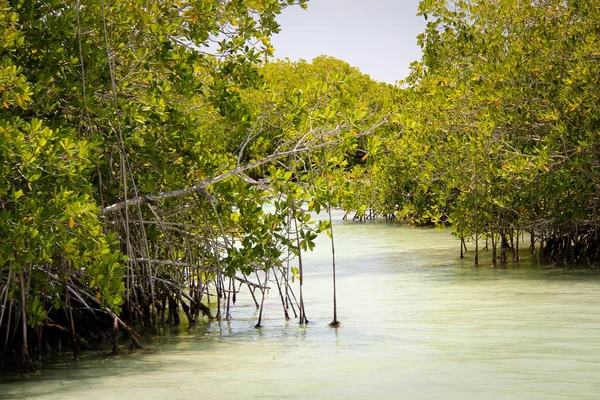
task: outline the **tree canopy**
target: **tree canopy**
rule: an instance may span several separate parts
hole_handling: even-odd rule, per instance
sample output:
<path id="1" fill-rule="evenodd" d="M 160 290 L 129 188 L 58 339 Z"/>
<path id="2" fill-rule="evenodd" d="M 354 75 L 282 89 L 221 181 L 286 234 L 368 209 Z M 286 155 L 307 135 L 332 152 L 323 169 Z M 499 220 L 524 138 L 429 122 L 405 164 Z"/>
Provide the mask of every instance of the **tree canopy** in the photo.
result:
<path id="1" fill-rule="evenodd" d="M 600 201 L 599 115 L 595 107 L 600 99 L 600 3 L 595 0 L 506 1 L 422 0 L 418 11 L 429 23 L 417 40 L 424 52 L 407 79 L 396 86 L 375 82 L 343 61 L 322 55 L 311 62 L 269 61 L 273 54 L 270 37 L 281 29 L 275 19 L 285 6 L 307 7 L 307 0 L 168 0 L 164 1 L 114 0 L 0 0 L 0 235 L 0 359 L 31 361 L 29 344 L 36 343 L 33 353 L 40 354 L 42 344 L 68 337 L 76 353 L 83 338 L 99 337 L 111 330 L 116 351 L 120 329 L 137 344 L 136 328 L 153 330 L 163 322 L 178 324 L 182 309 L 191 326 L 213 311 L 204 304 L 216 302 L 216 318 L 229 318 L 236 291 L 245 286 L 261 309 L 267 283 L 275 282 L 286 318 L 292 313 L 307 323 L 302 294 L 302 252 L 313 249 L 317 233 L 328 232 L 335 253 L 330 208 L 341 207 L 361 218 L 383 214 L 416 224 L 449 224 L 461 241 L 487 239 L 500 248 L 499 262 L 506 262 L 509 249 L 517 261 L 520 234 L 527 231 L 543 259 L 568 263 L 591 263 L 599 261 L 598 208 Z M 313 214 L 326 211 L 330 218 L 315 223 Z"/>
<path id="2" fill-rule="evenodd" d="M 386 120 L 383 108 L 371 109 L 381 87 L 343 62 L 324 57 L 312 63 L 264 62 L 273 52 L 269 37 L 280 29 L 275 18 L 285 6 L 306 6 L 305 0 L 189 1 L 41 1 L 1 0 L 0 91 L 2 95 L 0 139 L 0 231 L 4 239 L 0 247 L 2 359 L 9 361 L 20 358 L 28 365 L 31 337 L 37 338 L 34 354 L 39 354 L 43 337 L 49 343 L 63 336 L 71 337 L 74 349 L 81 344 L 80 336 L 93 337 L 96 331 L 123 329 L 137 343 L 134 327 L 153 329 L 163 320 L 177 324 L 181 306 L 191 325 L 210 312 L 203 303 L 216 293 L 218 318 L 229 318 L 231 301 L 236 285 L 245 285 L 255 298 L 264 296 L 265 283 L 249 277 L 262 270 L 281 283 L 282 302 L 289 303 L 292 277 L 302 282 L 301 252 L 313 248 L 316 234 L 328 229 L 328 222 L 313 223 L 309 214 L 339 203 L 347 185 L 323 184 L 328 166 L 343 165 L 344 154 L 352 155 L 362 138 Z M 300 287 L 300 321 L 305 320 Z"/>
<path id="3" fill-rule="evenodd" d="M 404 82 L 395 120 L 400 124 L 399 131 L 385 142 L 388 156 L 383 161 L 376 185 L 380 190 L 383 207 L 393 208 L 403 217 L 418 223 L 451 223 L 456 234 L 462 238 L 497 237 L 504 243 L 517 232 L 526 230 L 548 247 L 542 257 L 567 262 L 592 262 L 599 258 L 597 229 L 600 181 L 599 168 L 599 117 L 595 109 L 599 96 L 600 60 L 598 50 L 600 32 L 597 25 L 600 10 L 598 1 L 458 1 L 452 2 L 428 0 L 420 2 L 420 13 L 428 21 L 426 29 L 417 39 L 423 50 L 423 60 L 413 63 L 411 76 Z"/>

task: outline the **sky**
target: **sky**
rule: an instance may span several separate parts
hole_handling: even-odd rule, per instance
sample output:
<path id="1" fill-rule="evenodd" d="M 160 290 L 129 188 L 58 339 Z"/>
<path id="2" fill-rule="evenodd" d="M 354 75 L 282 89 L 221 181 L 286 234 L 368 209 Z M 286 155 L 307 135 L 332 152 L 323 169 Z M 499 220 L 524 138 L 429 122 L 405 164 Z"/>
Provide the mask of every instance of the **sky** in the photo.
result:
<path id="1" fill-rule="evenodd" d="M 288 58 L 293 61 L 301 59 L 309 61 L 320 55 L 332 56 L 347 62 L 375 80 L 392 83 L 408 76 L 410 63 L 421 59 L 421 50 L 416 42 L 416 36 L 424 30 L 426 21 L 417 14 L 419 0 L 309 0 L 307 10 L 295 6 L 284 9 L 278 19 L 282 31 L 272 38 L 276 58 Z"/>

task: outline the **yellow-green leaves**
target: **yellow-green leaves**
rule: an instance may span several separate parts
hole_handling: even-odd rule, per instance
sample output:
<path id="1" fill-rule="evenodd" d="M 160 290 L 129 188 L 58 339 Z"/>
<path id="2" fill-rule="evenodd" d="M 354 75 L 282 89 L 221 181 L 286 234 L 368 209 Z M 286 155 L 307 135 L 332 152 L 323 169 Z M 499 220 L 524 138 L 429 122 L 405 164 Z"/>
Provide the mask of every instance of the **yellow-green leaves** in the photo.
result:
<path id="1" fill-rule="evenodd" d="M 600 65 L 591 54 L 597 53 L 598 31 L 591 27 L 600 16 L 600 9 L 591 3 L 571 2 L 458 1 L 449 6 L 445 1 L 428 0 L 420 2 L 420 13 L 429 17 L 426 31 L 417 39 L 424 50 L 423 62 L 413 64 L 412 71 L 398 100 L 401 107 L 391 121 L 401 124 L 400 135 L 385 143 L 390 155 L 381 162 L 382 171 L 374 177 L 383 199 L 382 208 L 399 210 L 400 215 L 411 221 L 426 222 L 452 221 L 461 237 L 472 236 L 498 225 L 505 227 L 532 226 L 547 219 L 560 220 L 560 224 L 585 224 L 581 217 L 598 208 L 597 194 L 598 162 L 590 156 L 598 147 L 598 130 L 592 104 L 600 99 Z M 371 160 L 371 152 L 366 152 L 363 162 Z"/>

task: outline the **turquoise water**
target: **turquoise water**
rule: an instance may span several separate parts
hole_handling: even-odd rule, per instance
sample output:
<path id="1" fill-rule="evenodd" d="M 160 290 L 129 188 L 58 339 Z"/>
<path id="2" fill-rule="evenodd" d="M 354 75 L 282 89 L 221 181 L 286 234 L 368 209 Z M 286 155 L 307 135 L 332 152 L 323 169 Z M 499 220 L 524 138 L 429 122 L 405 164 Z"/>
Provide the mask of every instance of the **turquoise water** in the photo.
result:
<path id="1" fill-rule="evenodd" d="M 87 353 L 76 363 L 67 357 L 53 361 L 38 375 L 4 377 L 0 387 L 0 398 L 7 399 L 137 399 L 195 399 L 202 398 L 321 399 L 597 399 L 600 393 L 600 277 L 596 272 L 532 266 L 528 261 L 502 269 L 490 268 L 489 254 L 483 253 L 481 267 L 473 268 L 471 252 L 464 261 L 459 258 L 459 244 L 448 232 L 375 223 L 347 223 L 336 214 L 335 236 L 338 256 L 338 316 L 343 325 L 338 330 L 328 327 L 332 314 L 331 263 L 328 238 L 324 235 L 316 251 L 305 256 L 305 298 L 309 326 L 301 327 L 294 321 L 284 321 L 278 292 L 272 289 L 266 301 L 264 328 L 254 329 L 258 313 L 244 288 L 232 312 L 232 322 L 206 323 L 197 330 L 153 338 L 145 351 L 111 357 L 101 353 Z"/>

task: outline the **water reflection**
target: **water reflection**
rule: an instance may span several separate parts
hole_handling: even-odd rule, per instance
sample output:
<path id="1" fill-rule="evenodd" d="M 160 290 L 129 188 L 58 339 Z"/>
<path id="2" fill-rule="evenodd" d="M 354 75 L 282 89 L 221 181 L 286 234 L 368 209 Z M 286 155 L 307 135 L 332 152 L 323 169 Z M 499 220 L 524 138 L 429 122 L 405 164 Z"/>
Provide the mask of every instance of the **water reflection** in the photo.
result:
<path id="1" fill-rule="evenodd" d="M 329 249 L 326 235 L 318 251 L 306 255 L 305 295 L 309 327 L 300 327 L 294 320 L 284 321 L 278 291 L 272 290 L 267 300 L 262 329 L 254 329 L 257 314 L 249 294 L 243 289 L 232 312 L 233 321 L 200 325 L 194 333 L 182 332 L 153 338 L 149 344 L 155 350 L 113 357 L 88 352 L 77 364 L 67 358 L 57 360 L 37 376 L 6 380 L 0 386 L 0 398 L 29 399 L 99 398 L 196 399 L 200 397 L 361 399 L 365 398 L 456 399 L 473 398 L 499 399 L 532 398 L 549 399 L 596 398 L 600 387 L 596 377 L 600 375 L 600 276 L 594 271 L 535 266 L 528 259 L 504 269 L 492 269 L 490 254 L 483 252 L 480 268 L 473 267 L 471 252 L 465 260 L 458 259 L 459 243 L 446 232 L 381 224 L 336 223 L 336 242 L 338 250 L 338 312 L 342 325 L 338 330 L 328 327 L 332 314 Z"/>

